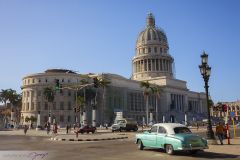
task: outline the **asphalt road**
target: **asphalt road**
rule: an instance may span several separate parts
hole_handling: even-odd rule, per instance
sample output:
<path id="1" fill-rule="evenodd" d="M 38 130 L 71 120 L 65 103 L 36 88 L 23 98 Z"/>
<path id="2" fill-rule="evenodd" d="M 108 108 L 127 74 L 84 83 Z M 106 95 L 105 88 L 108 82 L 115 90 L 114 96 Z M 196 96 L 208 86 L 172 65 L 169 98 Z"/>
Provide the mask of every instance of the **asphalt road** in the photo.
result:
<path id="1" fill-rule="evenodd" d="M 226 148 L 226 145 L 220 146 L 222 145 L 215 146 L 204 152 L 201 152 L 195 155 L 191 155 L 184 152 L 180 152 L 175 155 L 171 156 L 166 154 L 163 150 L 149 149 L 145 149 L 142 151 L 138 150 L 136 145 L 134 142 L 134 133 L 129 133 L 129 139 L 119 140 L 100 141 L 94 142 L 82 142 L 60 141 L 50 141 L 48 137 L 22 136 L 14 136 L 0 135 L 0 160 L 1 158 L 1 154 L 7 154 L 3 151 L 7 151 L 12 153 L 22 151 L 34 152 L 35 154 L 41 151 L 47 154 L 45 157 L 27 157 L 32 160 L 47 160 L 51 159 L 55 160 L 76 160 L 93 160 L 124 160 L 122 159 L 131 160 L 157 160 L 161 159 L 168 160 L 184 160 L 213 159 L 217 160 L 218 159 L 240 159 L 239 154 L 227 154 L 227 150 L 221 150 L 221 146 Z M 4 160 L 10 160 L 9 157 L 5 157 Z M 240 148 L 240 145 L 236 145 L 236 147 Z M 22 160 L 28 160 L 27 158 L 23 159 L 21 156 Z M 13 158 L 14 160 L 18 160 L 18 158 Z"/>

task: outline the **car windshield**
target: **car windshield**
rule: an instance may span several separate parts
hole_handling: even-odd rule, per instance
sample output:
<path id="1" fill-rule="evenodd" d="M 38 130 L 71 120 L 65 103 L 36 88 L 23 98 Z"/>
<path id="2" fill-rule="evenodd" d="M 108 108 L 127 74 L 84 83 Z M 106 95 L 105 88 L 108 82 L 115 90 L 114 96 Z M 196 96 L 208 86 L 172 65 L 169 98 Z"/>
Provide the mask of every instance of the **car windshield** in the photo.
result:
<path id="1" fill-rule="evenodd" d="M 191 133 L 190 129 L 189 129 L 186 127 L 178 127 L 174 128 L 175 135 L 176 134 L 187 133 Z"/>

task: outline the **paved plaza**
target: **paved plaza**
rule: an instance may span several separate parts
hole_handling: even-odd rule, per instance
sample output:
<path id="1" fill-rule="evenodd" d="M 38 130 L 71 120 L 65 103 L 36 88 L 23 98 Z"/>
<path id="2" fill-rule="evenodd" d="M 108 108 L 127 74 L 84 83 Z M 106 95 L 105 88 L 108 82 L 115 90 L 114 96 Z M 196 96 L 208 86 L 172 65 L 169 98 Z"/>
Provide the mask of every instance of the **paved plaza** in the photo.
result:
<path id="1" fill-rule="evenodd" d="M 121 132 L 112 133 L 111 130 L 100 130 L 95 134 L 79 134 L 79 138 L 84 139 L 100 139 L 104 137 L 105 139 L 109 138 L 108 140 L 86 141 L 68 141 L 70 140 L 60 141 L 59 140 L 55 141 L 50 139 L 53 138 L 53 135 L 47 135 L 45 131 L 41 131 L 29 130 L 26 136 L 24 135 L 22 130 L 14 130 L 12 131 L 0 131 L 0 159 L 3 158 L 7 160 L 12 160 L 13 156 L 21 155 L 23 160 L 27 160 L 26 156 L 27 157 L 32 159 L 34 155 L 36 160 L 40 159 L 49 160 L 62 160 L 67 159 L 71 160 L 78 159 L 84 159 L 89 160 L 93 159 L 106 160 L 115 159 L 113 160 L 132 159 L 144 160 L 148 159 L 151 160 L 164 159 L 168 160 L 172 159 L 176 160 L 211 159 L 219 160 L 224 159 L 233 159 L 240 160 L 240 138 L 231 139 L 231 145 L 227 145 L 227 141 L 224 139 L 224 145 L 210 145 L 208 149 L 195 155 L 191 155 L 187 153 L 183 152 L 179 152 L 174 155 L 170 156 L 166 154 L 163 150 L 159 150 L 147 148 L 142 151 L 138 150 L 136 144 L 134 143 L 135 137 L 135 132 Z M 56 137 L 68 139 L 76 139 L 74 132 L 67 135 L 65 130 L 63 128 Z M 205 135 L 205 129 L 201 129 L 197 130 L 193 128 L 192 131 L 200 135 Z M 109 139 L 114 137 L 118 137 L 123 136 L 128 138 L 120 139 Z"/>

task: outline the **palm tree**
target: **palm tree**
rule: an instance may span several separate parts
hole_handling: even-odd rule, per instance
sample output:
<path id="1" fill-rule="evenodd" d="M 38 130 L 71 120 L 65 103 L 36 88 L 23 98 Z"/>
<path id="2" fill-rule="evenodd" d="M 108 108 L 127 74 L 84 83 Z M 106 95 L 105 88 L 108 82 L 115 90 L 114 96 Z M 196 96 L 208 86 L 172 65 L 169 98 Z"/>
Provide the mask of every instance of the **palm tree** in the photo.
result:
<path id="1" fill-rule="evenodd" d="M 13 96 L 16 95 L 16 91 L 11 89 L 9 89 L 3 90 L 2 88 L 1 93 L 1 100 L 4 104 L 6 108 L 7 104 L 7 102 L 13 99 Z"/>
<path id="2" fill-rule="evenodd" d="M 106 88 L 111 82 L 106 79 L 102 73 L 102 77 L 96 78 L 95 76 L 98 85 L 96 89 L 95 100 L 94 105 L 95 103 L 95 107 L 97 103 L 97 97 L 98 89 L 100 86 L 103 90 L 102 100 L 102 104 L 103 110 L 102 108 L 103 112 L 102 117 L 106 116 L 104 115 L 105 109 L 105 105 L 104 107 L 105 103 L 105 96 Z M 103 123 L 103 119 L 102 118 L 101 123 Z"/>
<path id="3" fill-rule="evenodd" d="M 160 86 L 156 85 L 155 84 L 152 88 L 152 91 L 155 96 L 156 108 L 155 106 L 156 110 L 155 109 L 156 112 L 156 122 L 158 122 L 158 101 L 160 97 L 160 94 L 161 90 Z"/>
<path id="4" fill-rule="evenodd" d="M 1 102 L 3 102 L 6 108 L 7 106 L 7 102 L 10 102 L 11 108 L 10 107 L 11 113 L 11 120 L 13 120 L 18 121 L 20 116 L 20 110 L 21 106 L 22 98 L 21 94 L 17 94 L 17 92 L 16 91 L 12 89 L 8 89 L 4 90 L 2 89 L 0 94 L 0 98 Z M 14 113 L 15 111 L 15 115 L 14 117 Z"/>
<path id="5" fill-rule="evenodd" d="M 152 90 L 149 82 L 147 81 L 144 81 L 140 82 L 140 87 L 143 88 L 144 88 L 144 96 L 146 99 L 146 124 L 148 125 L 149 122 L 148 119 L 149 106 L 148 101 L 149 95 L 151 91 Z"/>
<path id="6" fill-rule="evenodd" d="M 8 100 L 8 90 L 1 89 L 0 97 L 0 101 L 4 103 L 5 106 L 5 108 Z"/>
<path id="7" fill-rule="evenodd" d="M 49 119 L 49 123 L 51 123 L 51 119 L 50 110 L 49 103 L 52 103 L 53 106 L 54 96 L 55 98 L 54 91 L 52 88 L 47 87 L 45 88 L 44 89 L 44 93 L 43 91 L 44 96 L 48 103 L 48 107 Z"/>
<path id="8" fill-rule="evenodd" d="M 104 116 L 105 110 L 106 110 L 105 106 L 105 102 L 106 88 L 111 82 L 107 80 L 104 76 L 104 74 L 102 74 L 102 76 L 99 80 L 99 85 L 103 90 L 102 100 L 103 114 L 103 118 Z"/>

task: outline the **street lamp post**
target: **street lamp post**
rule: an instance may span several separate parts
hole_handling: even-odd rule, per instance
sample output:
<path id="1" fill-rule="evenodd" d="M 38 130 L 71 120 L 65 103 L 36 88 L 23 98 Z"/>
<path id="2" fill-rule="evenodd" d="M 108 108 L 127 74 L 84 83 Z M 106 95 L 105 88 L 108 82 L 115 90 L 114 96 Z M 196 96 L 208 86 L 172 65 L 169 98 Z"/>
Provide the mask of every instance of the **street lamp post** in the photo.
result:
<path id="1" fill-rule="evenodd" d="M 206 93 L 207 107 L 208 120 L 207 133 L 207 139 L 211 140 L 215 140 L 214 133 L 212 129 L 210 113 L 209 102 L 209 98 L 208 87 L 209 89 L 208 83 L 211 71 L 211 67 L 209 67 L 208 62 L 208 56 L 204 51 L 203 54 L 201 56 L 202 63 L 203 64 L 199 65 L 200 71 L 205 83 L 205 89 Z"/>

